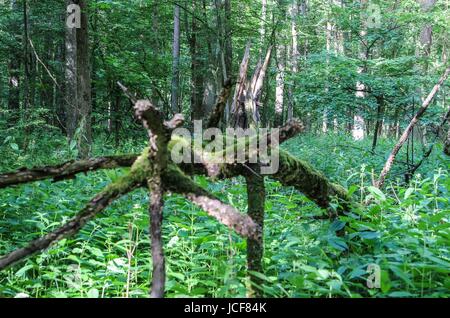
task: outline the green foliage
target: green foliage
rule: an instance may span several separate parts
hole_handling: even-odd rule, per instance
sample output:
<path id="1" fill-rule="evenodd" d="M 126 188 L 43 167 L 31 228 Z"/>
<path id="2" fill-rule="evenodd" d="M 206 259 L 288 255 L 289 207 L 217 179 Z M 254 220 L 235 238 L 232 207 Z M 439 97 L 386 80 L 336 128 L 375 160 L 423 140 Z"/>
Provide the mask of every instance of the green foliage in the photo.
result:
<path id="1" fill-rule="evenodd" d="M 449 248 L 450 175 L 448 170 L 430 168 L 432 164 L 408 186 L 395 179 L 383 193 L 370 186 L 371 168 L 379 169 L 384 159 L 368 155 L 361 156 L 362 151 L 351 147 L 369 147 L 369 142 L 355 143 L 344 136 L 332 135 L 319 137 L 306 136 L 290 141 L 286 147 L 290 152 L 305 158 L 337 182 L 348 184 L 355 201 L 369 203 L 367 207 L 332 222 L 315 220 L 311 217 L 323 213 L 313 203 L 292 189 L 283 187 L 277 182 L 267 180 L 268 199 L 266 203 L 265 254 L 264 258 L 265 274 L 260 274 L 266 295 L 276 297 L 448 297 L 450 258 Z M 149 285 L 150 251 L 148 227 L 148 196 L 145 190 L 137 190 L 115 203 L 103 214 L 85 227 L 76 237 L 64 240 L 46 252 L 0 273 L 0 296 L 13 297 L 20 293 L 36 297 L 147 297 Z M 167 297 L 244 297 L 246 278 L 246 242 L 179 196 L 166 196 L 165 217 L 163 233 L 167 260 Z M 78 176 L 76 180 L 52 184 L 48 180 L 0 191 L 0 255 L 47 232 L 76 213 L 95 193 L 120 176 L 123 172 L 100 171 L 92 174 Z M 225 201 L 245 212 L 246 206 L 245 187 L 242 179 L 213 183 L 200 176 L 197 181 Z M 368 264 L 378 264 L 381 269 L 381 289 L 369 289 L 366 284 Z M 47 153 L 37 146 L 23 163 L 29 164 L 47 159 Z M 8 145 L 3 145 L 1 150 L 10 151 L 13 160 L 22 157 Z M 389 150 L 390 142 L 383 141 L 381 149 Z M 5 171 L 10 164 L 7 159 L 0 165 Z M 62 142 L 55 152 L 60 154 L 65 147 Z M 334 149 L 325 155 L 322 149 Z M 441 165 L 449 166 L 446 160 Z M 344 228 L 345 235 L 339 235 Z"/>

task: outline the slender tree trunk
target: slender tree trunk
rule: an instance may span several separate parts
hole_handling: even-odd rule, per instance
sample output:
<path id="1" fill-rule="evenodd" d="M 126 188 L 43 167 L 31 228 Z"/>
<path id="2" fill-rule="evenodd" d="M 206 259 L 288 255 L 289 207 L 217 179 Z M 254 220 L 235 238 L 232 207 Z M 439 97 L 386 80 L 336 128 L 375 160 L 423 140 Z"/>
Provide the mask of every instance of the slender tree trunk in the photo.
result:
<path id="1" fill-rule="evenodd" d="M 92 109 L 96 109 L 97 105 L 97 84 L 98 80 L 97 75 L 97 64 L 96 53 L 98 49 L 99 43 L 98 20 L 98 10 L 99 9 L 95 8 L 92 19 L 93 20 L 92 25 L 93 41 L 92 39 L 93 44 L 91 50 L 91 65 L 92 63 L 91 74 L 92 77 L 91 82 L 91 99 Z"/>
<path id="2" fill-rule="evenodd" d="M 427 57 L 429 57 L 431 52 L 432 40 L 432 32 L 433 26 L 430 24 L 426 24 L 421 31 L 420 36 L 420 41 L 419 56 L 421 55 Z M 423 12 L 427 12 L 433 9 L 437 1 L 438 0 L 419 0 L 419 3 Z M 426 63 L 425 69 L 429 68 L 428 67 L 428 63 Z"/>
<path id="3" fill-rule="evenodd" d="M 379 135 L 381 134 L 382 123 L 383 119 L 384 105 L 384 97 L 382 96 L 378 96 L 376 97 L 377 103 L 377 117 L 375 126 L 374 131 L 374 133 L 372 145 L 372 152 L 374 152 L 376 148 Z"/>
<path id="4" fill-rule="evenodd" d="M 79 116 L 77 107 L 78 103 L 77 88 L 77 44 L 76 37 L 77 29 L 66 24 L 65 37 L 65 116 L 66 120 L 65 124 L 68 137 L 73 140 Z M 67 7 L 75 2 L 72 0 L 66 0 L 66 7 Z"/>
<path id="5" fill-rule="evenodd" d="M 232 13 L 231 0 L 224 0 L 225 19 L 223 25 L 225 49 L 222 53 L 223 75 L 223 83 L 230 77 L 233 72 L 233 60 L 232 37 L 232 21 L 231 17 Z M 230 102 L 227 100 L 225 115 L 225 122 L 229 121 L 230 106 Z"/>
<path id="6" fill-rule="evenodd" d="M 325 84 L 325 91 L 326 95 L 328 95 L 329 89 L 329 73 L 330 55 L 332 52 L 332 36 L 333 26 L 330 21 L 332 17 L 328 16 L 327 18 L 325 35 L 326 43 L 326 65 L 327 77 L 328 77 Z M 324 108 L 322 118 L 322 132 L 326 134 L 328 131 L 329 121 L 328 110 L 328 106 L 324 104 Z"/>
<path id="7" fill-rule="evenodd" d="M 20 112 L 20 63 L 21 59 L 16 56 L 10 59 L 11 60 L 8 66 L 9 77 L 9 81 L 8 85 L 9 89 L 8 94 L 8 109 L 12 112 L 13 118 L 17 118 Z"/>
<path id="8" fill-rule="evenodd" d="M 291 75 L 294 79 L 290 82 L 295 83 L 295 78 L 298 72 L 298 60 L 300 56 L 298 46 L 298 33 L 297 28 L 298 8 L 298 4 L 296 0 L 293 0 L 290 8 L 291 28 L 291 36 L 292 40 L 291 45 L 291 55 L 290 57 Z M 289 101 L 287 117 L 288 121 L 292 120 L 294 117 L 294 112 L 295 104 L 294 99 L 295 85 L 291 84 L 289 87 Z"/>
<path id="9" fill-rule="evenodd" d="M 25 74 L 23 85 L 23 112 L 22 112 L 25 116 L 29 113 L 28 110 L 30 102 L 30 78 L 31 66 L 29 52 L 29 47 L 28 43 L 29 39 L 29 34 L 28 11 L 28 4 L 26 0 L 23 0 L 23 26 L 24 30 L 23 43 L 23 56 L 24 76 Z"/>
<path id="10" fill-rule="evenodd" d="M 179 68 L 180 60 L 180 7 L 177 5 L 175 5 L 174 12 L 174 23 L 173 46 L 173 55 L 172 53 L 173 60 L 172 79 L 171 100 L 171 104 L 172 112 L 176 113 L 180 112 L 179 105 L 179 82 L 180 72 Z"/>
<path id="11" fill-rule="evenodd" d="M 193 16 L 191 24 L 191 30 L 189 38 L 190 51 L 191 55 L 191 120 L 200 120 L 204 117 L 203 106 L 203 87 L 204 81 L 203 74 L 204 70 L 202 66 L 200 47 L 198 41 L 198 37 L 200 30 L 198 23 Z M 199 9 L 198 4 L 193 0 L 193 11 Z"/>
<path id="12" fill-rule="evenodd" d="M 232 36 L 232 11 L 231 0 L 224 0 L 225 19 L 224 23 L 225 39 L 225 67 L 226 79 L 224 75 L 224 81 L 232 74 L 233 68 L 233 59 Z"/>
<path id="13" fill-rule="evenodd" d="M 152 54 L 151 55 L 154 60 L 157 61 L 160 59 L 161 51 L 161 39 L 160 22 L 161 18 L 158 10 L 160 5 L 157 1 L 153 1 L 151 8 L 151 18 L 152 16 L 151 26 L 153 31 L 153 35 L 150 44 Z M 161 109 L 163 108 L 162 99 L 158 87 L 154 81 L 151 88 L 152 92 L 151 100 L 154 105 Z M 180 104 L 178 105 L 181 109 L 181 97 L 182 96 L 177 96 L 177 102 Z M 179 95 L 181 93 L 178 91 Z"/>
<path id="14" fill-rule="evenodd" d="M 261 10 L 262 17 L 260 27 L 260 55 L 262 55 L 264 44 L 265 46 L 266 29 L 267 21 L 267 0 L 262 0 L 261 5 L 262 5 Z"/>
<path id="15" fill-rule="evenodd" d="M 224 58 L 225 62 L 224 77 L 224 82 L 230 77 L 233 72 L 233 41 L 231 35 L 232 35 L 231 8 L 231 0 L 225 0 L 225 21 L 224 25 L 225 37 L 225 54 Z M 225 123 L 228 123 L 230 118 L 230 109 L 231 105 L 229 100 L 227 103 L 225 110 Z"/>
<path id="16" fill-rule="evenodd" d="M 117 86 L 118 85 L 114 85 L 115 98 L 114 102 L 114 106 L 112 110 L 112 115 L 114 126 L 114 134 L 115 146 L 117 147 L 119 146 L 120 138 L 120 114 L 121 96 L 122 96 L 120 91 Z"/>
<path id="17" fill-rule="evenodd" d="M 22 59 L 20 55 L 20 49 L 13 47 L 11 57 L 8 64 L 8 108 L 12 114 L 12 121 L 15 122 L 18 118 L 20 114 L 20 88 L 21 84 L 20 75 L 20 71 L 21 63 Z M 11 21 L 10 28 L 15 31 L 14 36 L 18 41 L 20 34 L 20 22 L 16 21 Z M 11 12 L 20 12 L 20 9 L 18 5 L 16 0 L 11 0 Z"/>
<path id="18" fill-rule="evenodd" d="M 285 84 L 285 67 L 286 51 L 286 47 L 282 44 L 278 44 L 277 51 L 277 71 L 276 78 L 275 101 L 275 126 L 279 126 L 282 125 L 285 102 L 284 96 Z"/>
<path id="19" fill-rule="evenodd" d="M 91 86 L 91 71 L 88 30 L 88 11 L 86 0 L 80 0 L 79 5 L 81 9 L 81 28 L 77 30 L 76 36 L 77 42 L 77 94 L 77 105 L 80 115 L 80 121 L 79 125 L 80 133 L 80 138 L 78 144 L 80 158 L 88 158 L 91 152 L 92 138 L 91 117 L 92 109 Z"/>
<path id="20" fill-rule="evenodd" d="M 53 88 L 53 95 L 55 114 L 56 119 L 58 126 L 63 134 L 67 135 L 66 122 L 65 115 L 66 117 L 66 111 L 65 92 L 66 88 L 65 77 L 65 38 L 63 38 L 62 41 L 55 41 L 55 49 L 56 53 L 55 56 L 55 60 L 59 62 L 62 66 L 59 72 L 57 72 L 56 77 L 57 81 L 60 85 L 59 86 L 54 83 Z M 61 23 L 64 23 L 65 19 L 65 15 L 64 12 L 61 12 Z"/>

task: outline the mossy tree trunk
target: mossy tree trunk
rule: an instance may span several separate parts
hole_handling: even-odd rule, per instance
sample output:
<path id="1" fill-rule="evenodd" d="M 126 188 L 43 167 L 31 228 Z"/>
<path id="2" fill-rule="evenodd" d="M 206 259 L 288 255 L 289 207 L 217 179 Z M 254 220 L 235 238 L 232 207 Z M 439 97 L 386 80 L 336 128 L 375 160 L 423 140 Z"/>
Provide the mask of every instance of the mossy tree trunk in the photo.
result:
<path id="1" fill-rule="evenodd" d="M 255 297 L 259 298 L 264 296 L 262 286 L 262 279 L 253 273 L 263 273 L 264 271 L 263 263 L 264 245 L 264 235 L 265 201 L 266 197 L 264 177 L 256 175 L 252 173 L 249 173 L 245 178 L 247 187 L 248 209 L 248 214 L 259 227 L 261 231 L 261 234 L 258 239 L 247 239 L 247 259 L 248 279 L 247 296 L 251 298 Z"/>

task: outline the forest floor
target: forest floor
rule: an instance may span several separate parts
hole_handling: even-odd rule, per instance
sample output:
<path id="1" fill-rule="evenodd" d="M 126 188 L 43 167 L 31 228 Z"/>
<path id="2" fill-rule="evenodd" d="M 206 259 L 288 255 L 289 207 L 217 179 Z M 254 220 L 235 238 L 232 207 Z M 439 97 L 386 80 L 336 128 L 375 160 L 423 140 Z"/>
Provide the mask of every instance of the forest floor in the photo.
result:
<path id="1" fill-rule="evenodd" d="M 438 147 L 409 185 L 403 184 L 402 165 L 397 164 L 384 192 L 371 187 L 372 171 L 379 173 L 395 141 L 381 140 L 376 155 L 370 153 L 370 140 L 354 141 L 348 136 L 334 134 L 326 136 L 303 135 L 286 143 L 283 147 L 296 156 L 309 162 L 328 177 L 348 188 L 357 202 L 372 202 L 363 209 L 334 222 L 314 220 L 312 216 L 321 214 L 320 209 L 299 193 L 269 179 L 267 183 L 266 222 L 265 226 L 264 287 L 266 296 L 274 297 L 450 297 L 450 161 Z M 13 297 L 20 293 L 36 297 L 148 297 L 150 251 L 148 235 L 148 195 L 145 190 L 138 190 L 121 199 L 82 230 L 76 237 L 64 240 L 46 252 L 0 273 L 0 297 Z M 164 229 L 165 248 L 167 267 L 167 297 L 246 297 L 246 242 L 178 195 L 166 197 Z M 122 174 L 124 170 L 106 171 L 80 175 L 76 179 L 57 183 L 42 181 L 0 191 L 0 256 L 46 233 L 72 216 L 101 189 Z M 23 166 L 39 166 L 61 162 L 74 157 L 74 152 L 61 137 L 39 138 L 24 151 L 10 139 L 1 144 L 0 172 L 7 172 Z M 246 210 L 246 192 L 242 179 L 213 183 L 199 177 L 197 182 L 242 211 Z M 143 144 L 130 140 L 117 149 L 103 140 L 95 143 L 95 155 L 139 152 Z M 381 269 L 381 288 L 369 289 L 366 284 L 369 264 L 378 264 Z M 346 227 L 346 235 L 342 237 L 335 233 Z M 403 154 L 397 160 L 406 161 Z M 422 154 L 419 146 L 416 153 Z"/>

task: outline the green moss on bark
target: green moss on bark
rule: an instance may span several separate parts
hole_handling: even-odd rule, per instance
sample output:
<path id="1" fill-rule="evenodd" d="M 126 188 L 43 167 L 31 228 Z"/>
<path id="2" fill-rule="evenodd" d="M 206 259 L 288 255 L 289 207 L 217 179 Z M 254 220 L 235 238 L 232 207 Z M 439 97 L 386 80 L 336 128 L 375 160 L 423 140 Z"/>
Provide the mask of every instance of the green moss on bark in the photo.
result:
<path id="1" fill-rule="evenodd" d="M 335 197 L 338 199 L 344 210 L 350 209 L 351 199 L 347 191 L 341 186 L 331 182 L 320 172 L 316 170 L 308 163 L 302 160 L 295 158 L 286 151 L 280 150 L 280 164 L 279 171 L 275 174 L 272 177 L 286 186 L 292 186 L 302 193 L 307 197 L 323 208 L 329 208 L 332 201 Z"/>

